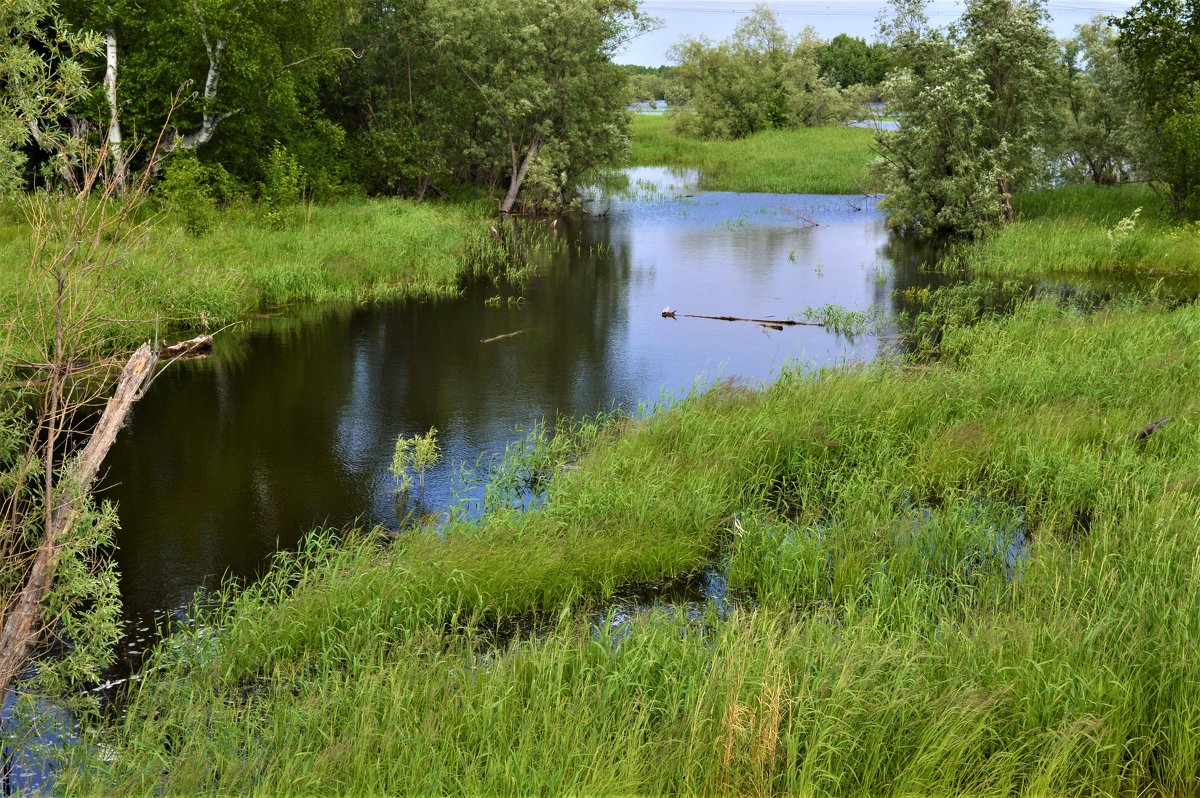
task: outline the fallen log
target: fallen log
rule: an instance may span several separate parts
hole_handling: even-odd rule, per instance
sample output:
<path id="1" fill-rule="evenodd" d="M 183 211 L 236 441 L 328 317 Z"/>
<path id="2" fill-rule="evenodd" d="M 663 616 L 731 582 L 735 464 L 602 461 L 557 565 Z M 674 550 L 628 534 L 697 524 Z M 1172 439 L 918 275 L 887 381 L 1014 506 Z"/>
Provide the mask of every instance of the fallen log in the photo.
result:
<path id="1" fill-rule="evenodd" d="M 159 352 L 159 358 L 170 360 L 184 358 L 196 358 L 205 357 L 212 353 L 213 345 L 213 335 L 201 335 L 188 340 L 165 346 Z"/>
<path id="2" fill-rule="evenodd" d="M 745 322 L 757 324 L 774 329 L 780 329 L 785 326 L 796 326 L 827 327 L 826 323 L 785 319 L 769 319 L 749 318 L 733 316 L 724 316 L 680 313 L 668 307 L 662 311 L 662 318 L 691 318 L 715 320 L 734 322 Z"/>
<path id="3" fill-rule="evenodd" d="M 18 673 L 24 668 L 31 646 L 38 637 L 42 601 L 50 589 L 63 543 L 80 512 L 103 461 L 133 405 L 144 393 L 154 374 L 158 356 L 147 344 L 143 344 L 128 361 L 97 425 L 80 454 L 67 464 L 60 477 L 53 495 L 45 498 L 51 507 L 48 525 L 20 593 L 5 609 L 0 637 L 0 696 L 4 696 Z"/>
<path id="4" fill-rule="evenodd" d="M 517 331 L 496 336 L 484 339 L 480 339 L 480 344 L 486 344 L 514 337 L 529 331 L 527 329 L 523 329 Z"/>

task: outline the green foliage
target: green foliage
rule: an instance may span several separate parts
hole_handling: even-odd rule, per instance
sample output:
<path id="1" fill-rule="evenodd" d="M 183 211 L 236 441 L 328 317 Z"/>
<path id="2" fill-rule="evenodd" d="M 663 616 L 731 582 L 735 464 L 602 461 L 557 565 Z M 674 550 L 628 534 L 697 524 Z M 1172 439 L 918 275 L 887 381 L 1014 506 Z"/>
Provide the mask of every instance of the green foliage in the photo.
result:
<path id="1" fill-rule="evenodd" d="M 716 45 L 706 39 L 685 39 L 673 47 L 670 56 L 678 64 L 675 74 L 687 107 L 674 118 L 679 132 L 703 138 L 740 138 L 772 128 L 821 125 L 848 119 L 866 97 L 862 91 L 839 91 L 821 76 L 817 57 L 823 45 L 810 28 L 793 40 L 789 38 L 768 6 L 763 5 L 741 20 L 730 38 Z"/>
<path id="2" fill-rule="evenodd" d="M 631 0 L 525 0 L 518 2 L 463 0 L 407 0 L 399 3 L 364 3 L 348 34 L 352 46 L 364 53 L 362 63 L 347 64 L 341 79 L 343 100 L 334 104 L 357 149 L 358 169 L 368 190 L 422 197 L 461 184 L 496 193 L 517 190 L 516 208 L 536 211 L 569 205 L 579 176 L 619 158 L 625 149 L 626 108 L 630 100 L 625 73 L 610 61 L 615 49 L 647 24 Z M 527 156 L 535 179 L 525 190 L 519 177 Z"/>
<path id="3" fill-rule="evenodd" d="M 413 473 L 417 475 L 421 492 L 423 492 L 425 472 L 441 458 L 437 442 L 437 430 L 432 426 L 428 432 L 407 437 L 402 435 L 397 438 L 391 465 L 389 469 L 394 477 L 396 493 L 407 493 L 411 490 Z"/>
<path id="4" fill-rule="evenodd" d="M 1069 179 L 1087 179 L 1099 184 L 1110 185 L 1129 177 L 1131 168 L 1142 156 L 1144 132 L 1140 124 L 1137 99 L 1134 95 L 1131 75 L 1118 56 L 1115 33 L 1108 20 L 1099 19 L 1079 27 L 1077 35 L 1063 43 L 1067 114 L 1060 148 L 1066 161 L 1065 176 Z"/>
<path id="5" fill-rule="evenodd" d="M 977 236 L 998 223 L 1012 221 L 1012 195 L 1038 182 L 1044 172 L 1045 144 L 1054 121 L 1049 109 L 1056 78 L 1056 44 L 1048 29 L 1042 0 L 969 0 L 961 20 L 944 32 L 927 28 L 921 4 L 896 1 L 894 18 L 886 30 L 892 31 L 894 52 L 905 52 L 901 65 L 884 84 L 883 94 L 900 124 L 899 131 L 879 134 L 878 143 L 882 156 L 875 169 L 886 197 L 883 202 L 891 227 L 927 236 L 943 233 Z"/>
<path id="6" fill-rule="evenodd" d="M 1200 4 L 1194 0 L 1142 0 L 1115 23 L 1120 31 L 1117 44 L 1122 59 L 1132 74 L 1133 92 L 1143 117 L 1146 133 L 1146 165 L 1151 177 L 1165 182 L 1169 188 L 1172 205 L 1177 213 L 1193 218 L 1200 213 L 1200 136 L 1195 132 L 1200 121 L 1200 93 L 1195 88 L 1200 78 Z"/>
<path id="7" fill-rule="evenodd" d="M 267 160 L 265 170 L 265 180 L 261 187 L 260 196 L 268 223 L 277 229 L 282 229 L 288 222 L 289 211 L 301 200 L 304 188 L 304 175 L 297 158 L 277 141 L 272 148 Z"/>
<path id="8" fill-rule="evenodd" d="M 62 0 L 64 15 L 71 24 L 82 29 L 114 31 L 119 52 L 119 101 L 122 125 L 128 137 L 148 147 L 167 123 L 182 136 L 199 132 L 206 116 L 218 120 L 212 138 L 198 145 L 206 163 L 218 163 L 244 183 L 252 185 L 263 180 L 266 161 L 275 140 L 309 159 L 302 164 L 313 175 L 330 166 L 331 151 L 321 152 L 328 122 L 318 94 L 341 60 L 349 57 L 343 41 L 346 22 L 359 0 L 294 0 L 283 4 L 258 0 L 162 0 L 150 4 L 128 0 Z M 217 46 L 221 46 L 215 96 L 209 102 L 204 96 Z M 171 110 L 182 86 L 184 102 Z"/>
<path id="9" fill-rule="evenodd" d="M 94 33 L 81 33 L 65 24 L 59 17 L 54 0 L 6 0 L 0 7 L 0 83 L 0 203 L 11 202 L 24 184 L 27 159 L 22 149 L 33 137 L 33 128 L 38 130 L 37 143 L 44 151 L 58 153 L 60 164 L 78 155 L 71 141 L 74 135 L 58 127 L 57 123 L 91 91 L 82 60 L 99 48 L 99 39 Z"/>
<path id="10" fill-rule="evenodd" d="M 821 75 L 831 84 L 845 89 L 858 85 L 877 87 L 882 83 L 891 65 L 891 57 L 888 46 L 880 41 L 868 45 L 863 39 L 839 33 L 819 51 L 818 59 Z"/>
<path id="11" fill-rule="evenodd" d="M 177 217 L 188 234 L 197 237 L 209 232 L 217 222 L 217 209 L 207 170 L 193 152 L 183 152 L 175 155 L 168 161 L 162 177 L 155 187 L 155 194 L 163 208 Z"/>
<path id="12" fill-rule="evenodd" d="M 633 75 L 629 77 L 629 86 L 632 102 L 646 102 L 660 100 L 666 100 L 672 91 L 672 82 L 655 73 Z"/>

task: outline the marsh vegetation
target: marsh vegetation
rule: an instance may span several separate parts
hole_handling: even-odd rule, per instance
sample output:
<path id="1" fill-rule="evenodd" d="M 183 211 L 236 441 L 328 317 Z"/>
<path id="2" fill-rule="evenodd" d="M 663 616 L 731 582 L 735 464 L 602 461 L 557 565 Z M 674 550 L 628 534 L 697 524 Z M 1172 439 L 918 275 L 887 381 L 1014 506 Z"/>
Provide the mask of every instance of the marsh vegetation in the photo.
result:
<path id="1" fill-rule="evenodd" d="M 33 708 L 93 688 L 119 623 L 110 534 L 123 511 L 119 557 L 153 562 L 154 610 L 187 600 L 218 570 L 231 574 L 139 657 L 108 715 L 86 714 L 56 778 L 64 794 L 655 793 L 1057 795 L 1190 795 L 1200 786 L 1200 680 L 1193 650 L 1200 631 L 1199 235 L 1195 222 L 1195 8 L 1154 0 L 1056 42 L 1037 0 L 970 0 L 957 24 L 932 28 L 919 1 L 894 0 L 875 43 L 787 36 L 767 9 L 756 10 L 727 42 L 681 41 L 671 69 L 623 70 L 611 62 L 622 43 L 651 25 L 635 3 L 303 0 L 294 13 L 216 1 L 155 7 L 31 0 L 1 11 L 0 74 L 12 75 L 0 114 L 0 307 L 15 320 L 0 352 L 1 611 L 16 605 L 58 502 L 80 500 L 86 523 L 38 608 L 39 683 L 13 671 Z M 105 384 L 73 378 L 143 339 L 279 314 L 205 363 L 174 369 L 140 408 L 112 464 L 124 510 L 53 492 L 57 474 L 70 474 L 63 413 L 35 416 L 41 379 L 71 399 Z M 697 331 L 709 312 L 824 321 L 831 329 Z M 838 124 L 879 93 L 899 129 L 870 131 Z M 675 115 L 629 117 L 624 108 L 639 93 L 685 103 Z M 671 192 L 638 190 L 655 166 L 688 170 Z M 580 188 L 614 176 L 632 189 L 589 205 Z M 158 148 L 129 146 L 121 128 L 165 131 Z M 139 499 L 169 497 L 169 515 L 139 522 Z M 738 379 L 696 379 L 719 352 Z M 207 79 L 195 106 L 176 93 L 183 77 Z M 241 514 L 214 531 L 213 504 Z M 187 57 L 166 59 L 158 43 L 179 40 Z M 293 361 L 287 370 L 253 354 L 256 347 Z M 689 303 L 678 319 L 660 316 L 662 302 Z M 5 718 L 6 746 L 30 730 Z M 81 306 L 62 300 L 82 278 Z M 202 534 L 164 535 L 194 521 Z"/>

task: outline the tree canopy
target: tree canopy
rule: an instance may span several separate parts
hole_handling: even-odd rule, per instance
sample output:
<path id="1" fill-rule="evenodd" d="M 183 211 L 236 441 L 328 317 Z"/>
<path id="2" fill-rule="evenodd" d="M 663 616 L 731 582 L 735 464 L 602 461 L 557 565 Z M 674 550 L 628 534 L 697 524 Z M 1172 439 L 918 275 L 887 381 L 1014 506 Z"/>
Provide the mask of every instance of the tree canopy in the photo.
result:
<path id="1" fill-rule="evenodd" d="M 823 76 L 817 59 L 824 45 L 811 28 L 790 38 L 768 6 L 761 5 L 739 22 L 732 36 L 717 44 L 705 38 L 685 38 L 672 48 L 671 57 L 678 65 L 675 76 L 688 109 L 675 120 L 680 130 L 705 138 L 739 138 L 770 128 L 824 124 L 841 120 L 854 113 L 864 98 L 861 92 L 843 91 Z"/>
<path id="2" fill-rule="evenodd" d="M 1165 182 L 1177 211 L 1192 217 L 1200 212 L 1200 2 L 1196 0 L 1142 0 L 1115 24 L 1119 27 L 1118 49 L 1132 74 L 1133 87 L 1147 130 L 1145 160 L 1151 175 Z"/>

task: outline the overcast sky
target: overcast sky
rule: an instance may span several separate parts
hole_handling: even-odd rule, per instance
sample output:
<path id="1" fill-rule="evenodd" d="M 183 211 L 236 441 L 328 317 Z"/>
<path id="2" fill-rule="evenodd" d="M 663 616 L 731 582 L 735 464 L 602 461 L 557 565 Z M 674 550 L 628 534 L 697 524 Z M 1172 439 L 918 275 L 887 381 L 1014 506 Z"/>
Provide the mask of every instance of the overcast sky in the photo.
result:
<path id="1" fill-rule="evenodd" d="M 704 35 L 718 41 L 732 33 L 736 23 L 758 4 L 753 0 L 642 0 L 641 9 L 664 22 L 660 28 L 634 41 L 616 60 L 621 63 L 655 66 L 667 63 L 666 51 L 682 37 L 697 37 Z M 771 0 L 766 4 L 771 7 L 782 25 L 793 35 L 810 24 L 825 40 L 844 32 L 871 41 L 875 36 L 875 19 L 887 3 L 882 0 Z M 1134 0 L 1050 0 L 1047 4 L 1053 18 L 1052 26 L 1056 35 L 1063 37 L 1070 35 L 1075 27 L 1100 14 L 1121 15 L 1134 4 Z M 956 20 L 961 14 L 962 4 L 953 0 L 931 0 L 930 21 L 940 26 Z"/>

